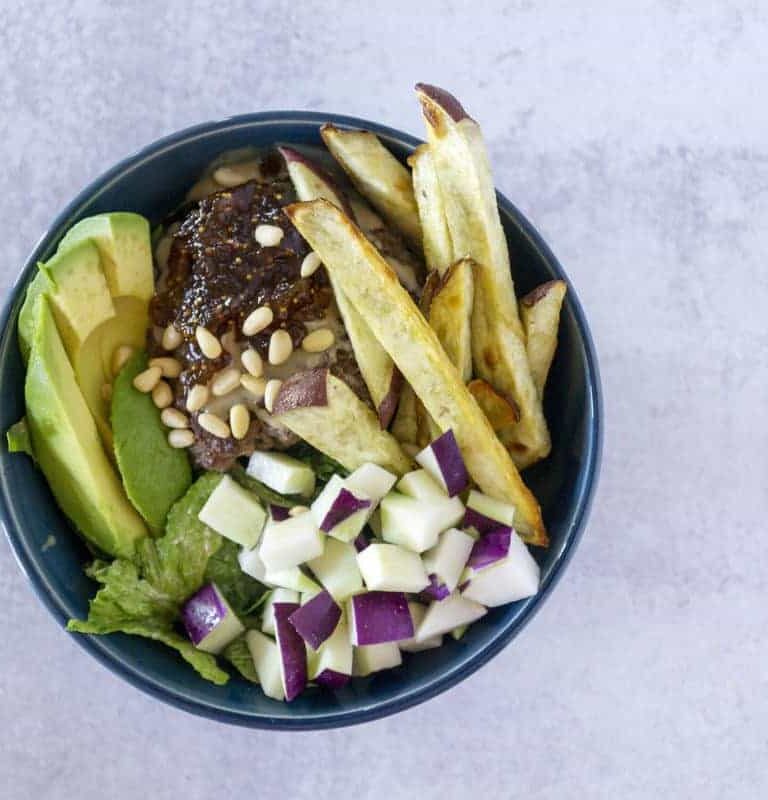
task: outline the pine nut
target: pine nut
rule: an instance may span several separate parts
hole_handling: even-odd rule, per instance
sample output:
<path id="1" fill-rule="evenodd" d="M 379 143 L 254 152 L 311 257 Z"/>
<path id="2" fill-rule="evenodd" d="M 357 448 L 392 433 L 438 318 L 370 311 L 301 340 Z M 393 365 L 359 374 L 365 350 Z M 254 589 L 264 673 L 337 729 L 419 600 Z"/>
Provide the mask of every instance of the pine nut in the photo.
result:
<path id="1" fill-rule="evenodd" d="M 178 449 L 190 447 L 195 441 L 194 433 L 188 429 L 176 429 L 170 431 L 167 438 L 171 447 Z"/>
<path id="2" fill-rule="evenodd" d="M 114 350 L 111 361 L 111 367 L 113 376 L 117 376 L 125 364 L 134 353 L 134 348 L 129 345 L 120 345 Z"/>
<path id="3" fill-rule="evenodd" d="M 113 387 L 111 383 L 104 383 L 101 387 L 101 396 L 104 401 L 108 403 L 111 399 L 112 395 Z"/>
<path id="4" fill-rule="evenodd" d="M 300 277 L 309 277 L 319 268 L 322 262 L 318 254 L 314 252 L 311 252 L 305 256 L 300 267 Z"/>
<path id="5" fill-rule="evenodd" d="M 171 322 L 165 329 L 163 333 L 161 343 L 163 348 L 168 351 L 173 351 L 181 345 L 183 341 L 183 336 L 175 327 Z"/>
<path id="6" fill-rule="evenodd" d="M 292 340 L 290 334 L 284 330 L 280 329 L 273 332 L 270 339 L 268 354 L 269 363 L 273 365 L 278 365 L 283 363 L 288 360 L 293 350 Z"/>
<path id="7" fill-rule="evenodd" d="M 226 188 L 231 188 L 246 182 L 248 178 L 234 166 L 222 166 L 215 170 L 213 174 L 213 178 L 217 183 Z"/>
<path id="8" fill-rule="evenodd" d="M 177 359 L 170 357 L 158 357 L 150 359 L 149 364 L 150 367 L 158 367 L 161 369 L 163 377 L 168 378 L 178 378 L 182 369 L 182 365 Z"/>
<path id="9" fill-rule="evenodd" d="M 199 384 L 195 384 L 189 391 L 186 402 L 186 407 L 189 412 L 195 412 L 200 410 L 205 405 L 209 398 L 209 390 L 205 385 Z"/>
<path id="10" fill-rule="evenodd" d="M 173 401 L 173 393 L 169 384 L 162 380 L 160 380 L 155 386 L 152 391 L 152 399 L 156 407 L 160 409 L 164 409 L 171 405 Z"/>
<path id="11" fill-rule="evenodd" d="M 219 340 L 206 328 L 202 326 L 197 326 L 195 333 L 196 339 L 199 347 L 205 357 L 211 359 L 216 359 L 222 354 L 222 346 Z"/>
<path id="12" fill-rule="evenodd" d="M 241 359 L 243 365 L 250 375 L 257 377 L 261 377 L 263 374 L 263 360 L 257 351 L 251 348 L 249 348 L 242 354 Z"/>
<path id="13" fill-rule="evenodd" d="M 302 348 L 305 352 L 312 353 L 318 353 L 323 352 L 331 347 L 335 341 L 335 336 L 332 330 L 327 328 L 318 329 L 308 334 L 302 341 Z"/>
<path id="14" fill-rule="evenodd" d="M 274 316 L 272 309 L 268 306 L 261 306 L 252 312 L 245 320 L 242 327 L 242 331 L 245 336 L 252 336 L 258 333 L 267 327 L 273 322 Z"/>
<path id="15" fill-rule="evenodd" d="M 240 440 L 246 436 L 250 425 L 250 415 L 248 409 L 244 404 L 239 403 L 232 406 L 229 416 L 230 427 L 234 438 Z"/>
<path id="16" fill-rule="evenodd" d="M 218 438 L 228 438 L 230 435 L 230 429 L 228 424 L 218 416 L 212 413 L 202 413 L 197 417 L 198 424 L 209 433 Z"/>
<path id="17" fill-rule="evenodd" d="M 279 245 L 283 238 L 284 234 L 283 230 L 279 226 L 264 224 L 259 224 L 254 231 L 254 239 L 263 247 L 273 247 Z"/>
<path id="18" fill-rule="evenodd" d="M 291 508 L 288 512 L 290 517 L 295 517 L 310 511 L 309 507 L 298 505 Z"/>
<path id="19" fill-rule="evenodd" d="M 240 379 L 241 386 L 247 390 L 251 394 L 255 396 L 258 400 L 262 400 L 265 394 L 267 382 L 263 377 L 256 377 L 249 375 L 242 375 Z"/>
<path id="20" fill-rule="evenodd" d="M 164 409 L 161 414 L 161 421 L 166 427 L 174 429 L 184 429 L 189 427 L 189 421 L 186 415 L 177 409 L 169 407 Z"/>
<path id="21" fill-rule="evenodd" d="M 161 379 L 162 373 L 159 367 L 149 367 L 148 369 L 136 375 L 133 381 L 133 386 L 139 391 L 143 393 L 150 393 Z"/>
<path id="22" fill-rule="evenodd" d="M 213 395 L 219 397 L 228 394 L 240 385 L 241 372 L 237 368 L 231 367 L 217 373 L 211 382 L 210 388 Z"/>
<path id="23" fill-rule="evenodd" d="M 282 381 L 278 379 L 273 379 L 268 381 L 265 390 L 264 401 L 266 410 L 271 413 L 273 412 L 274 404 L 280 391 L 282 385 Z"/>

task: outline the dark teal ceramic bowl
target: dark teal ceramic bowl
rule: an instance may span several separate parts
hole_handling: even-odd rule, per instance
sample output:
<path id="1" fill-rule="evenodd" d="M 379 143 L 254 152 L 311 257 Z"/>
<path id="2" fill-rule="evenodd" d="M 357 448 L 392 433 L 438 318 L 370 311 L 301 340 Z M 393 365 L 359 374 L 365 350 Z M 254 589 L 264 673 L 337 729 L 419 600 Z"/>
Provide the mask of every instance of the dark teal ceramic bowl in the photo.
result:
<path id="1" fill-rule="evenodd" d="M 526 479 L 540 500 L 552 543 L 550 549 L 536 553 L 544 579 L 538 596 L 492 611 L 457 643 L 449 637 L 442 648 L 407 657 L 400 668 L 354 682 L 336 694 L 313 689 L 289 705 L 266 699 L 257 687 L 235 677 L 223 688 L 206 682 L 170 650 L 148 640 L 117 634 L 102 637 L 75 635 L 75 641 L 108 668 L 141 690 L 183 709 L 224 722 L 269 729 L 322 729 L 358 723 L 391 714 L 433 697 L 470 675 L 506 646 L 543 603 L 562 574 L 583 531 L 597 479 L 601 447 L 602 416 L 598 367 L 587 324 L 573 287 L 569 287 L 561 322 L 560 342 L 546 392 L 546 414 L 552 430 L 553 455 L 526 473 Z M 247 146 L 266 146 L 279 142 L 320 146 L 318 127 L 323 121 L 374 130 L 395 153 L 404 157 L 420 142 L 414 137 L 368 121 L 336 115 L 301 112 L 265 112 L 201 125 L 162 139 L 114 167 L 87 187 L 56 219 L 28 259 L 4 306 L 0 347 L 0 429 L 4 431 L 24 413 L 23 390 L 24 370 L 17 344 L 16 321 L 24 291 L 38 261 L 49 258 L 67 229 L 80 218 L 99 212 L 122 210 L 138 211 L 155 223 L 176 206 L 207 163 L 225 150 Z M 96 587 L 81 571 L 88 554 L 58 509 L 42 475 L 25 455 L 9 455 L 4 438 L 0 460 L 0 512 L 13 552 L 40 599 L 62 627 L 70 617 L 84 617 Z M 509 239 L 518 291 L 523 294 L 547 279 L 566 278 L 561 266 L 534 228 L 510 202 L 499 195 L 502 217 Z M 56 546 L 45 546 L 52 534 Z"/>

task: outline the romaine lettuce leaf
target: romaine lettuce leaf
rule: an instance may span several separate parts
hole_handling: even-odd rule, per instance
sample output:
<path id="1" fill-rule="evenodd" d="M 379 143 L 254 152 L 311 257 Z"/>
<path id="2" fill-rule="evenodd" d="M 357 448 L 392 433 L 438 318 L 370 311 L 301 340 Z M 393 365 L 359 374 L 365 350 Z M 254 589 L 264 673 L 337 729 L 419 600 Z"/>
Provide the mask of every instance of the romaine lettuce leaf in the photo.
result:
<path id="1" fill-rule="evenodd" d="M 222 653 L 222 656 L 232 664 L 245 679 L 255 683 L 259 683 L 258 676 L 255 669 L 252 657 L 246 643 L 244 635 L 229 644 Z"/>

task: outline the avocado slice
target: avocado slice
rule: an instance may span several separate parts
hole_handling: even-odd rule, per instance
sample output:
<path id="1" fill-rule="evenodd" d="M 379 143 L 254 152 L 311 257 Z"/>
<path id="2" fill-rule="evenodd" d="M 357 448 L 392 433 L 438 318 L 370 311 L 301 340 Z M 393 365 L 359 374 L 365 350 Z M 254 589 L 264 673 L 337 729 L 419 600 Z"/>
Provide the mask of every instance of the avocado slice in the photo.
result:
<path id="1" fill-rule="evenodd" d="M 115 380 L 113 387 L 111 419 L 114 438 L 114 452 L 126 492 L 134 506 L 146 521 L 152 533 L 158 535 L 163 532 L 168 511 L 175 501 L 183 495 L 192 483 L 192 473 L 187 454 L 184 450 L 171 448 L 167 439 L 167 431 L 161 422 L 160 415 L 150 396 L 135 389 L 132 382 L 135 376 L 147 368 L 147 355 L 140 351 L 128 361 Z"/>
<path id="2" fill-rule="evenodd" d="M 27 419 L 35 452 L 40 466 L 61 508 L 82 535 L 100 550 L 110 555 L 129 558 L 133 555 L 136 542 L 147 534 L 145 525 L 126 497 L 117 475 L 106 455 L 90 412 L 78 385 L 63 345 L 48 299 L 42 294 L 36 301 L 34 329 L 25 385 Z"/>
<path id="3" fill-rule="evenodd" d="M 149 222 L 143 216 L 128 212 L 111 212 L 85 218 L 71 228 L 59 245 L 59 251 L 66 250 L 84 240 L 92 240 L 97 246 L 102 258 L 102 265 L 112 298 L 131 296 L 148 303 L 154 292 L 154 279 Z"/>

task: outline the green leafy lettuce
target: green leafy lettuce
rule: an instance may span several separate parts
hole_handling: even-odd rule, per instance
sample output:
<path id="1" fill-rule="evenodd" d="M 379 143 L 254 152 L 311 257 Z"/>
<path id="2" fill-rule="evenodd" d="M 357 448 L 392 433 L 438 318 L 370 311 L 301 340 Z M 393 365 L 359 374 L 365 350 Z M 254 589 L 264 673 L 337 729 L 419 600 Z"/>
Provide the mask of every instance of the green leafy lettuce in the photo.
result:
<path id="1" fill-rule="evenodd" d="M 223 651 L 222 656 L 232 664 L 244 678 L 258 684 L 258 676 L 255 669 L 253 660 L 245 640 L 245 634 L 235 640 Z"/>
<path id="2" fill-rule="evenodd" d="M 19 421 L 12 425 L 6 432 L 6 437 L 8 449 L 10 453 L 22 452 L 27 454 L 34 460 L 36 460 L 26 419 L 26 417 L 22 417 Z"/>
<path id="3" fill-rule="evenodd" d="M 336 473 L 341 477 L 345 477 L 350 473 L 343 466 L 328 456 L 302 441 L 287 450 L 287 454 L 309 465 L 314 471 L 318 481 L 323 484 L 327 483 L 330 478 Z"/>

